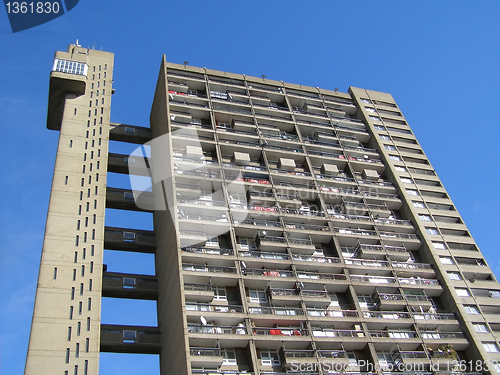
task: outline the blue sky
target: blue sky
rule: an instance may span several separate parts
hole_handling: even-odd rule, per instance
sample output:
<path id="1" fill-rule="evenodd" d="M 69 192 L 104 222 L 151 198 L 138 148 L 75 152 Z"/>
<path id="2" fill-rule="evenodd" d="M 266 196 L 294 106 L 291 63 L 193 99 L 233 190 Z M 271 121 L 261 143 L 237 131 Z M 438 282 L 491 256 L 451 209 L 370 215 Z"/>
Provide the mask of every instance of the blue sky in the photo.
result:
<path id="1" fill-rule="evenodd" d="M 112 121 L 148 126 L 150 108 L 162 54 L 168 61 L 256 76 L 330 89 L 345 91 L 352 86 L 387 92 L 393 95 L 494 272 L 500 276 L 500 263 L 493 237 L 500 226 L 500 203 L 489 199 L 490 194 L 500 186 L 499 149 L 500 130 L 497 119 L 500 55 L 500 3 L 496 1 L 333 1 L 201 1 L 179 2 L 167 1 L 81 0 L 71 12 L 47 24 L 15 34 L 11 32 L 5 10 L 0 9 L 0 110 L 2 173 L 0 184 L 2 196 L 0 263 L 0 371 L 1 375 L 22 374 L 24 366 L 58 134 L 45 128 L 49 77 L 54 51 L 65 49 L 78 38 L 82 45 L 115 52 L 114 94 L 111 115 Z M 102 312 L 103 323 L 156 324 L 155 303 L 105 300 Z M 101 374 L 158 374 L 158 362 L 156 356 L 143 356 L 139 363 L 134 356 L 107 355 L 101 357 Z M 106 253 L 105 260 L 116 271 L 153 272 L 153 257 L 121 257 Z M 110 210 L 107 225 L 151 227 L 149 216 L 121 216 Z M 125 187 L 126 179 L 112 178 L 114 186 Z M 127 151 L 112 144 L 111 151 Z"/>

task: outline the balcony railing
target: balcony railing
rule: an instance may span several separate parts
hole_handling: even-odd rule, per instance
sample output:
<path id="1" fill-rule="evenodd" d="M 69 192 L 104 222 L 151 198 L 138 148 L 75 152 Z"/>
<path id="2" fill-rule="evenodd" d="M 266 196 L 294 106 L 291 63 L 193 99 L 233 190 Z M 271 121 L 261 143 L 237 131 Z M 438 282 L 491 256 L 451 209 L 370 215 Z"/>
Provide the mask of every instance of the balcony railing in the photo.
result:
<path id="1" fill-rule="evenodd" d="M 222 350 L 219 348 L 209 348 L 191 347 L 190 350 L 190 355 L 193 356 L 212 356 L 210 357 L 222 356 Z"/>
<path id="2" fill-rule="evenodd" d="M 359 316 L 357 311 L 353 310 L 331 310 L 327 309 L 311 308 L 307 308 L 307 313 L 309 316 L 316 317 L 322 317 L 327 316 L 334 317 L 338 318 L 353 317 L 355 318 Z"/>
<path id="3" fill-rule="evenodd" d="M 412 226 L 412 225 L 411 221 L 406 220 L 390 219 L 379 218 L 374 220 L 376 223 L 383 224 L 387 224 L 392 225 L 396 224 L 397 225 L 401 225 Z"/>
<path id="4" fill-rule="evenodd" d="M 215 326 L 196 324 L 188 324 L 188 333 L 216 334 L 239 334 L 243 335 L 247 334 L 244 324 L 236 326 Z"/>
<path id="5" fill-rule="evenodd" d="M 317 350 L 317 352 L 320 358 L 347 358 L 347 354 L 345 351 L 341 350 Z"/>
<path id="6" fill-rule="evenodd" d="M 280 211 L 285 214 L 299 215 L 304 216 L 310 216 L 325 217 L 325 213 L 320 211 L 304 210 L 296 209 L 284 208 L 280 208 Z"/>
<path id="7" fill-rule="evenodd" d="M 253 335 L 260 335 L 283 336 L 308 336 L 309 334 L 307 330 L 299 327 L 273 328 L 261 327 L 257 327 L 253 329 Z"/>
<path id="8" fill-rule="evenodd" d="M 363 311 L 363 317 L 367 319 L 371 318 L 390 319 L 411 319 L 412 315 L 411 314 L 406 312 L 388 311 Z"/>
<path id="9" fill-rule="evenodd" d="M 292 254 L 292 259 L 295 261 L 310 261 L 320 263 L 332 263 L 332 264 L 341 262 L 339 258 L 334 257 L 320 256 L 305 255 L 299 254 Z"/>
<path id="10" fill-rule="evenodd" d="M 215 266 L 204 265 L 190 264 L 183 264 L 182 267 L 183 271 L 205 272 L 216 273 L 237 273 L 237 269 L 235 267 Z"/>
<path id="11" fill-rule="evenodd" d="M 391 277 L 373 276 L 369 276 L 351 275 L 350 277 L 351 281 L 356 282 L 361 282 L 375 284 L 393 284 L 397 282 L 395 278 Z"/>
<path id="12" fill-rule="evenodd" d="M 313 272 L 309 272 L 297 271 L 297 278 L 304 279 L 317 279 L 332 280 L 336 280 L 343 281 L 347 280 L 347 276 L 343 274 L 320 273 Z"/>
<path id="13" fill-rule="evenodd" d="M 288 260 L 290 259 L 290 255 L 286 253 L 274 253 L 270 252 L 254 251 L 240 251 L 239 254 L 244 257 L 248 257 L 265 259 L 284 260 Z"/>
<path id="14" fill-rule="evenodd" d="M 208 206 L 225 207 L 226 203 L 223 201 L 204 200 L 202 199 L 188 199 L 178 198 L 177 201 L 178 204 L 186 204 L 202 206 Z"/>
<path id="15" fill-rule="evenodd" d="M 242 306 L 232 305 L 217 305 L 197 303 L 191 302 L 186 302 L 186 311 L 209 312 L 232 313 L 243 313 L 244 311 Z"/>
<path id="16" fill-rule="evenodd" d="M 417 276 L 416 278 L 412 277 L 408 278 L 398 278 L 399 283 L 402 284 L 431 285 L 435 286 L 436 285 L 440 285 L 439 281 L 435 279 L 427 279 L 421 278 Z"/>
<path id="17" fill-rule="evenodd" d="M 329 232 L 331 228 L 327 225 L 312 225 L 308 224 L 292 223 L 285 223 L 285 228 L 288 229 L 310 230 L 324 232 Z"/>
<path id="18" fill-rule="evenodd" d="M 238 219 L 233 219 L 233 223 L 236 225 L 243 225 L 241 224 L 258 226 L 269 227 L 273 227 L 280 228 L 282 227 L 281 223 L 277 221 L 257 220 L 251 219 L 247 219 L 240 221 L 236 220 Z"/>
<path id="19" fill-rule="evenodd" d="M 219 255 L 233 255 L 234 253 L 233 249 L 216 248 L 202 247 L 196 247 L 189 246 L 185 247 L 181 247 L 181 250 L 186 252 L 202 254 Z"/>
<path id="20" fill-rule="evenodd" d="M 249 307 L 247 311 L 251 314 L 266 314 L 281 315 L 292 316 L 303 315 L 303 310 L 299 308 L 285 307 Z"/>
<path id="21" fill-rule="evenodd" d="M 320 290 L 307 290 L 301 289 L 300 292 L 303 297 L 311 297 L 330 298 L 330 296 L 328 292 Z"/>
<path id="22" fill-rule="evenodd" d="M 414 319 L 419 320 L 455 320 L 456 318 L 454 314 L 450 313 L 413 313 L 413 315 Z"/>
<path id="23" fill-rule="evenodd" d="M 315 358 L 315 351 L 313 350 L 295 350 L 285 349 L 287 350 L 283 350 L 283 355 L 284 353 L 285 358 Z"/>
<path id="24" fill-rule="evenodd" d="M 184 284 L 184 290 L 191 291 L 208 291 L 208 292 L 212 291 L 212 285 L 206 284 L 197 284 L 188 283 Z"/>
<path id="25" fill-rule="evenodd" d="M 244 275 L 262 276 L 271 277 L 282 277 L 286 278 L 293 277 L 293 272 L 284 270 L 276 270 L 258 269 L 244 268 L 244 270 L 242 271 Z"/>
<path id="26" fill-rule="evenodd" d="M 361 330 L 342 330 L 332 329 L 320 327 L 314 327 L 313 325 L 312 329 L 313 333 L 313 336 L 318 337 L 338 337 L 347 338 L 364 337 L 364 332 Z"/>
<path id="27" fill-rule="evenodd" d="M 464 333 L 460 332 L 447 332 L 425 331 L 420 331 L 420 334 L 422 338 L 427 339 L 465 339 L 466 337 Z"/>
<path id="28" fill-rule="evenodd" d="M 416 332 L 412 331 L 377 331 L 374 330 L 370 331 L 370 337 L 375 338 L 382 338 L 399 339 L 414 338 L 418 338 L 418 334 Z"/>

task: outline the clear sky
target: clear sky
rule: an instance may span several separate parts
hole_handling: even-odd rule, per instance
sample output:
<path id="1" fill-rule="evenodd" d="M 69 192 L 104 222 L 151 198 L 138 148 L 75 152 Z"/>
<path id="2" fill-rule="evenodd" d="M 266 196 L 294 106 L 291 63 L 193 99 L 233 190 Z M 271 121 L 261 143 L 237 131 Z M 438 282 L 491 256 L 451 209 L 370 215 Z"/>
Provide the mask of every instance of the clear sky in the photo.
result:
<path id="1" fill-rule="evenodd" d="M 2 171 L 0 182 L 2 197 L 0 264 L 0 374 L 5 375 L 22 374 L 24 366 L 58 134 L 46 129 L 46 118 L 49 76 L 55 50 L 64 50 L 78 38 L 82 46 L 115 52 L 114 89 L 111 116 L 112 121 L 148 126 L 150 108 L 162 54 L 170 61 L 238 73 L 329 89 L 345 91 L 352 86 L 391 93 L 397 102 L 494 272 L 500 276 L 500 262 L 494 238 L 500 227 L 500 203 L 490 199 L 499 187 L 500 130 L 495 111 L 499 106 L 500 26 L 500 1 L 340 1 L 328 0 L 298 1 L 175 1 L 81 0 L 67 15 L 35 28 L 12 35 L 5 10 L 0 9 L 0 112 Z M 113 323 L 156 325 L 155 304 L 151 302 L 109 301 L 103 301 L 102 323 Z M 159 374 L 156 356 L 141 356 L 141 362 L 133 361 L 136 356 L 104 354 L 101 358 L 100 375 Z M 107 251 L 105 261 L 115 271 L 154 272 L 152 257 L 128 258 L 124 261 Z M 106 225 L 151 227 L 150 217 L 119 215 L 110 211 L 106 219 Z M 126 187 L 126 179 L 110 178 L 115 187 Z M 112 144 L 111 151 L 120 151 L 119 147 Z"/>

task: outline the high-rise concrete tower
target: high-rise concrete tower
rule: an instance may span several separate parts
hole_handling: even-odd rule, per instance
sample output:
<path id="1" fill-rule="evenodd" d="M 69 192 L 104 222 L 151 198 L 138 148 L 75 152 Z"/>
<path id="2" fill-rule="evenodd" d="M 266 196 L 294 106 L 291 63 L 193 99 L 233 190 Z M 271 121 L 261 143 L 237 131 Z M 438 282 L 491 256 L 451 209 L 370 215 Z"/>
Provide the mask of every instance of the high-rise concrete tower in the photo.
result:
<path id="1" fill-rule="evenodd" d="M 70 45 L 67 52 L 56 52 L 50 79 L 47 127 L 60 132 L 44 240 L 25 374 L 98 374 L 100 333 L 100 310 L 102 283 L 102 270 L 108 141 L 113 73 L 113 54 L 81 47 L 77 45 Z"/>
<path id="2" fill-rule="evenodd" d="M 113 60 L 112 54 L 71 46 L 66 53 L 57 52 L 50 86 L 48 128 L 61 129 L 26 370 L 26 374 L 98 374 L 99 351 L 160 354 L 160 374 L 376 374 L 407 374 L 498 373 L 500 326 L 500 286 L 393 98 L 389 94 L 352 87 L 345 93 L 170 63 L 163 58 L 148 128 L 109 123 L 109 115 Z M 100 297 L 157 300 L 158 327 L 112 325 L 100 323 Z M 103 249 L 155 253 L 156 275 L 143 275 L 108 272 L 102 264 Z M 105 208 L 152 212 L 154 231 L 104 227 Z M 128 173 L 152 177 L 151 189 L 130 188 L 106 186 L 107 173 Z M 130 155 L 108 154 L 108 140 L 148 145 Z"/>

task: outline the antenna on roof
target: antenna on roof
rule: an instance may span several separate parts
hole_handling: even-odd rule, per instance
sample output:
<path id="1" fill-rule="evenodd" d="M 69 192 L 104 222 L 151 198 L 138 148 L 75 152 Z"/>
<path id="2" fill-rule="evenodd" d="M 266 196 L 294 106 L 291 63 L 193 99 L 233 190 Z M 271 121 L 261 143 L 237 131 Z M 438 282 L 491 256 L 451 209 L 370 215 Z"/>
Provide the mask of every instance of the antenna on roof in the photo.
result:
<path id="1" fill-rule="evenodd" d="M 263 74 L 262 77 L 263 81 L 266 77 L 266 75 Z"/>
<path id="2" fill-rule="evenodd" d="M 75 44 L 77 47 L 81 47 L 80 43 L 79 45 L 79 40 L 77 39 Z"/>
<path id="3" fill-rule="evenodd" d="M 188 62 L 189 61 L 185 61 L 183 62 L 185 67 L 187 66 Z"/>

